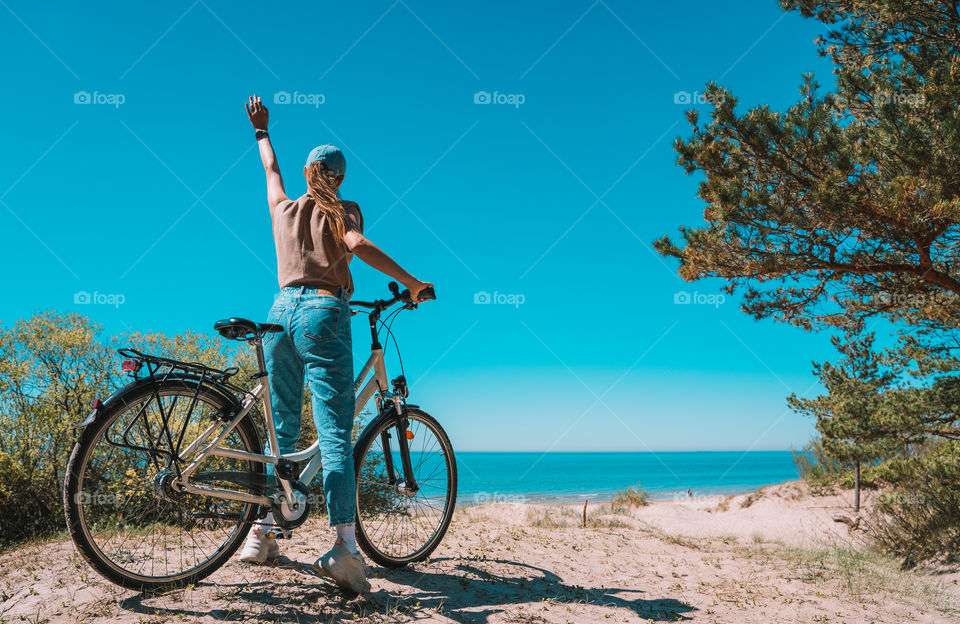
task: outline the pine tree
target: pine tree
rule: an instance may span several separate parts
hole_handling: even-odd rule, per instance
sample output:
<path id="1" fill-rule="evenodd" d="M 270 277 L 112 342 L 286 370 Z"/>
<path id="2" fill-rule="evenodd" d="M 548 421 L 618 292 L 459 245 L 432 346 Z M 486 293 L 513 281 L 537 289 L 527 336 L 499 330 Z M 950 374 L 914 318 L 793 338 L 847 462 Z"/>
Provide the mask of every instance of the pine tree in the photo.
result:
<path id="1" fill-rule="evenodd" d="M 878 420 L 883 418 L 890 391 L 894 390 L 902 371 L 896 367 L 889 366 L 882 355 L 874 351 L 875 335 L 871 333 L 861 336 L 832 336 L 831 341 L 842 357 L 836 363 L 814 363 L 814 372 L 828 393 L 813 399 L 803 399 L 794 394 L 788 397 L 788 403 L 796 412 L 816 418 L 816 426 L 822 437 L 823 447 L 828 455 L 853 469 L 855 474 L 855 495 L 854 510 L 860 511 L 860 470 L 862 466 L 890 456 L 899 446 L 897 441 L 884 435 L 884 429 L 878 425 Z"/>
<path id="2" fill-rule="evenodd" d="M 780 112 L 764 104 L 742 111 L 733 92 L 710 82 L 704 97 L 714 105 L 704 124 L 695 110 L 686 113 L 693 133 L 674 142 L 679 164 L 689 174 L 702 174 L 698 195 L 706 203 L 703 227 L 682 227 L 676 240 L 665 236 L 654 242 L 659 253 L 678 259 L 683 279 L 723 278 L 728 295 L 743 290 L 743 310 L 756 318 L 771 318 L 807 329 L 840 328 L 848 339 L 836 343 L 842 360 L 816 368 L 829 394 L 810 401 L 790 397 L 795 408 L 815 416 L 828 452 L 857 463 L 895 449 L 906 449 L 904 457 L 887 460 L 897 495 L 883 504 L 872 534 L 883 547 L 912 561 L 960 551 L 960 498 L 955 485 L 960 476 L 960 86 L 960 12 L 957 1 L 897 0 L 780 0 L 783 8 L 822 22 L 829 30 L 818 41 L 820 54 L 833 61 L 835 85 L 826 91 L 811 74 L 802 77 L 797 103 Z M 873 352 L 873 336 L 855 338 L 870 317 L 884 317 L 900 329 L 900 349 L 882 356 Z"/>
<path id="3" fill-rule="evenodd" d="M 680 228 L 680 243 L 666 236 L 655 242 L 659 252 L 680 259 L 680 274 L 689 281 L 713 276 L 728 279 L 728 291 L 745 288 L 744 310 L 758 318 L 772 317 L 807 328 L 826 325 L 849 326 L 869 316 L 884 315 L 916 324 L 930 322 L 955 327 L 960 307 L 960 19 L 955 2 L 808 1 L 785 0 L 782 6 L 835 27 L 819 41 L 821 55 L 832 58 L 837 87 L 824 93 L 812 75 L 803 76 L 798 103 L 779 113 L 764 104 L 738 113 L 736 96 L 716 84 L 707 85 L 707 100 L 715 103 L 709 122 L 701 125 L 696 110 L 687 113 L 694 134 L 675 143 L 680 165 L 689 173 L 704 173 L 698 194 L 706 203 L 706 227 Z"/>

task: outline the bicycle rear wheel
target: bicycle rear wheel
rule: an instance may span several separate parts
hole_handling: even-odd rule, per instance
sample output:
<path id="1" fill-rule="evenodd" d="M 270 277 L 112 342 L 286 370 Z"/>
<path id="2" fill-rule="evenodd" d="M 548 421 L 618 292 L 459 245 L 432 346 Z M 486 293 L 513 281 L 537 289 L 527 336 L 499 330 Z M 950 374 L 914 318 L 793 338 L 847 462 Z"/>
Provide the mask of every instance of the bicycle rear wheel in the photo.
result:
<path id="1" fill-rule="evenodd" d="M 355 451 L 355 467 L 357 483 L 357 519 L 356 528 L 358 545 L 371 559 L 384 566 L 395 568 L 426 559 L 440 543 L 450 523 L 455 506 L 457 486 L 457 471 L 453 449 L 446 434 L 435 419 L 419 409 L 408 407 L 405 412 L 409 423 L 408 430 L 413 436 L 408 442 L 410 462 L 418 488 L 416 492 L 409 493 L 404 485 L 403 461 L 397 441 L 398 430 L 396 421 L 387 420 L 375 425 L 373 430 L 364 432 Z"/>
<path id="2" fill-rule="evenodd" d="M 182 467 L 194 457 L 179 457 L 198 436 L 212 426 L 211 442 L 227 426 L 219 417 L 232 406 L 225 397 L 185 379 L 167 379 L 158 389 L 154 383 L 135 387 L 106 406 L 104 413 L 84 430 L 69 458 L 64 490 L 64 504 L 68 528 L 81 554 L 95 570 L 117 585 L 142 591 L 162 587 L 188 585 L 210 574 L 228 560 L 246 536 L 260 505 L 172 491 L 163 485 L 172 475 L 171 467 L 176 460 Z M 262 463 L 210 455 L 199 466 L 197 471 L 218 476 L 202 484 L 245 492 L 244 488 L 228 481 L 228 475 L 246 473 L 263 474 Z M 220 446 L 257 453 L 262 452 L 254 425 L 249 415 L 242 419 Z M 160 452 L 172 450 L 177 460 Z"/>

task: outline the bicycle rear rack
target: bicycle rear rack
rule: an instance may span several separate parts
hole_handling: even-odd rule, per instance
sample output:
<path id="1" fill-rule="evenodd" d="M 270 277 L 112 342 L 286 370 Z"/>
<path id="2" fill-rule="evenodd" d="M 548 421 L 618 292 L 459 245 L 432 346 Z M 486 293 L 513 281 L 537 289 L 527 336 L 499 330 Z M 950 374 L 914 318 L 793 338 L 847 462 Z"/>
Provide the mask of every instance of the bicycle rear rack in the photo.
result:
<path id="1" fill-rule="evenodd" d="M 215 383 L 237 393 L 250 394 L 247 390 L 230 383 L 229 379 L 240 371 L 238 367 L 219 369 L 197 362 L 188 362 L 162 356 L 147 354 L 132 348 L 122 348 L 117 351 L 120 356 L 126 358 L 123 369 L 136 379 L 147 377 L 157 377 L 157 384 L 150 398 L 142 402 L 137 413 L 121 434 L 122 441 L 115 441 L 105 433 L 104 438 L 109 444 L 121 448 L 144 452 L 156 463 L 158 459 L 164 456 L 168 458 L 168 468 L 172 467 L 179 477 L 178 457 L 189 419 L 197 403 L 200 392 L 209 383 Z M 179 395 L 165 408 L 159 397 L 159 390 L 170 376 L 179 373 L 184 373 L 196 376 L 196 389 L 191 397 L 186 418 L 180 432 L 171 432 L 169 421 Z M 155 401 L 160 413 L 160 426 L 155 433 L 146 418 L 146 409 Z M 146 447 L 133 443 L 129 438 L 132 428 L 138 423 L 141 434 L 151 447 Z M 169 450 L 163 448 L 164 442 Z"/>
<path id="2" fill-rule="evenodd" d="M 220 383 L 226 383 L 233 376 L 239 372 L 239 367 L 229 367 L 225 369 L 214 368 L 198 362 L 188 362 L 156 355 L 146 354 L 132 348 L 123 348 L 118 350 L 119 355 L 139 364 L 128 372 L 133 372 L 134 376 L 139 378 L 139 373 L 145 363 L 147 376 L 155 376 L 165 368 L 164 377 L 176 371 L 196 374 L 200 374 L 202 380 L 208 380 Z"/>

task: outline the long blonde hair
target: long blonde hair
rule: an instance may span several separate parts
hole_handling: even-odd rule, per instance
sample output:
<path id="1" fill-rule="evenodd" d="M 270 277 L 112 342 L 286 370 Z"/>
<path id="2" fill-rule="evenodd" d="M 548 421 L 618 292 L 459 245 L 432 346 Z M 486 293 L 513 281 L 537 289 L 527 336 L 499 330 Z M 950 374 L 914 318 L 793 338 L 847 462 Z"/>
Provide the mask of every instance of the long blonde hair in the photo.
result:
<path id="1" fill-rule="evenodd" d="M 306 177 L 309 194 L 314 200 L 319 210 L 326 216 L 337 241 L 341 244 L 345 231 L 345 209 L 337 193 L 336 175 L 330 170 L 324 161 L 315 161 L 309 167 Z"/>

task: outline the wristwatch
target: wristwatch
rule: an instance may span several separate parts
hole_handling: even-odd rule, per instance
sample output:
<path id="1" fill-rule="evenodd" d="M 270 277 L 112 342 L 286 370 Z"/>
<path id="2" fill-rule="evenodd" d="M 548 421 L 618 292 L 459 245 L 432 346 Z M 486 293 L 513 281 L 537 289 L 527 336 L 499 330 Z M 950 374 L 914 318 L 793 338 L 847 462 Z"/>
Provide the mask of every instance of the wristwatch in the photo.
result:
<path id="1" fill-rule="evenodd" d="M 265 130 L 257 129 L 255 135 L 257 141 L 258 139 L 258 141 L 263 138 L 267 138 L 269 136 L 267 130 Z"/>

